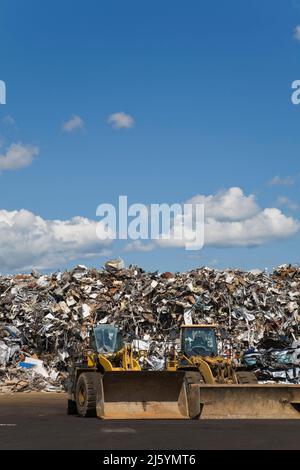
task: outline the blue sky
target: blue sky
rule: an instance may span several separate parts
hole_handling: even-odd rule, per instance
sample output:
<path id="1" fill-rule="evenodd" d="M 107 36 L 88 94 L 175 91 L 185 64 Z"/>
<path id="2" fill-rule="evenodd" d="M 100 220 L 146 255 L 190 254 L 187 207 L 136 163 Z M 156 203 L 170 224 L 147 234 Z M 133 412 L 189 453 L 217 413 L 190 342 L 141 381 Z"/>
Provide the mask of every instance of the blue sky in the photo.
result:
<path id="1" fill-rule="evenodd" d="M 9 226 L 10 213 L 24 209 L 46 221 L 58 219 L 68 221 L 77 215 L 93 221 L 97 205 L 104 202 L 116 204 L 120 194 L 127 194 L 130 203 L 182 203 L 197 195 L 215 196 L 234 187 L 241 188 L 246 199 L 253 194 L 260 209 L 277 208 L 296 228 L 300 215 L 299 188 L 300 184 L 299 143 L 300 107 L 291 103 L 291 83 L 300 77 L 300 42 L 295 35 L 295 29 L 300 22 L 300 1 L 256 0 L 181 1 L 99 0 L 28 1 L 2 0 L 0 8 L 0 77 L 7 85 L 7 105 L 0 105 L 0 157 L 6 158 L 11 145 L 18 144 L 39 152 L 26 165 L 2 171 L 0 175 L 1 211 L 9 211 L 0 217 L 0 271 L 29 270 L 31 265 L 51 269 L 64 268 L 79 262 L 99 266 L 109 257 L 121 256 L 128 263 L 137 263 L 146 269 L 180 271 L 203 265 L 216 267 L 269 268 L 282 263 L 299 261 L 299 231 L 295 229 L 284 236 L 270 233 L 261 245 L 212 243 L 199 252 L 189 252 L 180 248 L 157 248 L 147 251 L 124 251 L 125 244 L 117 241 L 97 254 L 86 232 L 78 250 L 78 258 L 71 247 L 72 240 L 62 227 L 65 244 L 59 250 L 57 240 L 39 238 L 38 221 L 26 214 Z M 115 129 L 107 121 L 109 116 L 120 111 L 133 118 L 133 127 Z M 83 125 L 68 132 L 63 127 L 74 116 L 79 116 Z M 54 230 L 46 222 L 45 231 Z"/>

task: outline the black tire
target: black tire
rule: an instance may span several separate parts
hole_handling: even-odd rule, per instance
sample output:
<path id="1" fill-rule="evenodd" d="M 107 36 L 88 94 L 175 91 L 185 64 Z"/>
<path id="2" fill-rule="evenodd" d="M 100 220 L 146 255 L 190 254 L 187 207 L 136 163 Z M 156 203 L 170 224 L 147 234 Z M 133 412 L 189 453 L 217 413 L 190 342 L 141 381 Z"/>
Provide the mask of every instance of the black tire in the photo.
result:
<path id="1" fill-rule="evenodd" d="M 77 414 L 77 410 L 76 401 L 69 399 L 68 398 L 67 411 L 67 415 L 75 415 Z"/>
<path id="2" fill-rule="evenodd" d="M 96 372 L 90 372 L 86 373 L 81 373 L 77 381 L 75 394 L 77 411 L 80 417 L 96 417 L 96 408 L 97 396 L 99 392 L 101 383 L 101 374 Z"/>
<path id="3" fill-rule="evenodd" d="M 196 371 L 187 371 L 185 375 L 185 379 L 188 384 L 196 384 L 205 383 L 203 378 L 200 372 Z"/>
<path id="4" fill-rule="evenodd" d="M 185 380 L 187 385 L 190 390 L 187 395 L 188 397 L 188 401 L 189 417 L 194 420 L 198 420 L 201 414 L 203 406 L 200 402 L 200 395 L 195 395 L 195 391 L 191 393 L 190 385 L 195 384 L 199 385 L 204 383 L 203 377 L 200 372 L 196 371 L 189 371 L 185 373 Z"/>
<path id="5" fill-rule="evenodd" d="M 241 371 L 240 372 L 236 372 L 236 375 L 238 384 L 257 384 L 258 382 L 258 380 L 256 376 L 253 372 Z"/>

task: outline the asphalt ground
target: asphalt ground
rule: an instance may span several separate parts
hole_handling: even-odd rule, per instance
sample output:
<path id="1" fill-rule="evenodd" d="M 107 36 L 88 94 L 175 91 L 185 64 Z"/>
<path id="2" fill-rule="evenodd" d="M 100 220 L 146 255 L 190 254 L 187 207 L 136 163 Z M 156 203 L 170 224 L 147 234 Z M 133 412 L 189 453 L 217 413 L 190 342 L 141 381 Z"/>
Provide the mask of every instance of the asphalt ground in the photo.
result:
<path id="1" fill-rule="evenodd" d="M 103 421 L 96 418 L 83 418 L 66 415 L 66 394 L 38 393 L 19 393 L 12 395 L 0 395 L 0 449 L 92 449 L 99 450 L 130 449 L 157 450 L 161 449 L 184 450 L 241 449 L 300 450 L 300 420 L 191 420 L 125 420 Z"/>

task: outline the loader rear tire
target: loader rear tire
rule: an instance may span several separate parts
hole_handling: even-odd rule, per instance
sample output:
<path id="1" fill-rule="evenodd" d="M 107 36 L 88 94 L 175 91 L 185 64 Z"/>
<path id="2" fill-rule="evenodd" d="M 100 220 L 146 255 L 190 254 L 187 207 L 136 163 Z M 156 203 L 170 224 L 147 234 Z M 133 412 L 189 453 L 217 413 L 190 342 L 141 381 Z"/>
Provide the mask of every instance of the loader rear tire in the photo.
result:
<path id="1" fill-rule="evenodd" d="M 96 417 L 96 408 L 97 398 L 100 388 L 102 375 L 99 373 L 95 372 L 81 373 L 77 381 L 75 394 L 76 398 L 76 404 L 78 415 L 81 417 Z"/>

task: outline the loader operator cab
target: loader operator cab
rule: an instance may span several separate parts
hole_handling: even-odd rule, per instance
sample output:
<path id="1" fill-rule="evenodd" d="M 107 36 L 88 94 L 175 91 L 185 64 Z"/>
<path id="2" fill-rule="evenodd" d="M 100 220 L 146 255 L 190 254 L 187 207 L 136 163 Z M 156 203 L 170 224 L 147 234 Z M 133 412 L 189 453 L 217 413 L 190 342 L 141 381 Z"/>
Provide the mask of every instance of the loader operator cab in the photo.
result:
<path id="1" fill-rule="evenodd" d="M 181 348 L 182 352 L 188 357 L 197 356 L 207 356 L 214 357 L 218 355 L 216 336 L 214 327 L 204 326 L 183 326 L 181 332 L 181 342 L 182 340 Z"/>
<path id="2" fill-rule="evenodd" d="M 91 340 L 91 347 L 99 353 L 115 353 L 119 351 L 123 348 L 123 342 L 120 333 L 116 327 L 112 325 L 106 325 L 101 325 L 93 328 L 93 334 Z"/>

